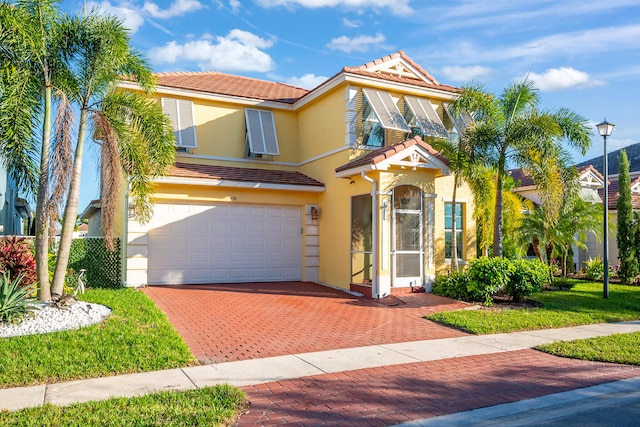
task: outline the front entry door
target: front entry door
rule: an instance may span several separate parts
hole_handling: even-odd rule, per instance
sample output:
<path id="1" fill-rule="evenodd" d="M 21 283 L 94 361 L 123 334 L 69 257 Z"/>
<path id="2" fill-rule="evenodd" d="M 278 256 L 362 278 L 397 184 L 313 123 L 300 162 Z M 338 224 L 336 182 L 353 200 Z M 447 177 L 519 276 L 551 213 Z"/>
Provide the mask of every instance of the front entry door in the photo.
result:
<path id="1" fill-rule="evenodd" d="M 392 251 L 393 287 L 419 286 L 423 284 L 424 270 L 424 210 L 422 200 L 422 193 L 419 188 L 412 186 L 399 186 L 393 190 L 393 197 L 392 234 Z"/>

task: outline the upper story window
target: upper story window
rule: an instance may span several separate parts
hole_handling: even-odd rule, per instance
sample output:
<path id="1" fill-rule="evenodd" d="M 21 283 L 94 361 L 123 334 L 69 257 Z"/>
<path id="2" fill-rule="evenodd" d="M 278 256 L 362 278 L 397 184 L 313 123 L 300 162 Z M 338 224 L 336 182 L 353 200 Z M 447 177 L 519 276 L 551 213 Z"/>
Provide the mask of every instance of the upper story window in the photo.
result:
<path id="1" fill-rule="evenodd" d="M 171 120 L 177 147 L 189 149 L 190 148 L 197 148 L 197 144 L 193 105 L 192 101 L 167 98 L 162 98 L 162 107 L 164 112 Z"/>
<path id="2" fill-rule="evenodd" d="M 245 109 L 246 125 L 246 147 L 245 152 L 247 157 L 256 158 L 269 159 L 271 155 L 279 155 L 279 150 L 273 113 L 267 110 Z"/>
<path id="3" fill-rule="evenodd" d="M 388 144 L 390 137 L 387 132 L 394 132 L 409 133 L 410 129 L 390 93 L 366 88 L 362 89 L 363 96 L 362 103 L 362 145 L 380 147 Z"/>
<path id="4" fill-rule="evenodd" d="M 439 116 L 429 100 L 424 98 L 420 98 L 411 96 L 405 96 L 405 117 L 412 128 L 413 133 L 422 136 L 441 138 L 447 138 L 449 135 Z"/>

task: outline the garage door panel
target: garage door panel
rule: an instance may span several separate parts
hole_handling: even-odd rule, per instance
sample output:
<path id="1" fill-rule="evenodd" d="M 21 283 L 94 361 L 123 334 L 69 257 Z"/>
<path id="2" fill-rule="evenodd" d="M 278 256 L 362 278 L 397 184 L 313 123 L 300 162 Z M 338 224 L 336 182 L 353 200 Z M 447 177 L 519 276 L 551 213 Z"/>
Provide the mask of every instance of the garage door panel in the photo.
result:
<path id="1" fill-rule="evenodd" d="M 212 283 L 295 280 L 301 280 L 301 234 L 302 216 L 300 207 L 239 205 L 221 204 L 212 206 L 200 205 L 179 205 L 157 204 L 154 209 L 154 216 L 150 222 L 149 241 L 149 261 L 148 284 Z"/>

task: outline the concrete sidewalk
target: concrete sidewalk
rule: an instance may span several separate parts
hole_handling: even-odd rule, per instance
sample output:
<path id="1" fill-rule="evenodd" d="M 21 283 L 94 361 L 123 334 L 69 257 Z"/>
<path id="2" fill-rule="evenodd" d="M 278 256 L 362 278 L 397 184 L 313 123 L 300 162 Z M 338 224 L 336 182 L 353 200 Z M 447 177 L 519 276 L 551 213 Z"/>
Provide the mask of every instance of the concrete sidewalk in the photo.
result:
<path id="1" fill-rule="evenodd" d="M 568 328 L 478 336 L 472 336 L 390 344 L 297 354 L 151 372 L 83 380 L 20 388 L 0 389 L 0 410 L 13 410 L 45 404 L 66 405 L 73 403 L 107 399 L 111 397 L 132 397 L 165 390 L 185 390 L 226 383 L 237 386 L 253 385 L 317 375 L 371 368 L 438 360 L 468 356 L 492 354 L 527 349 L 540 344 L 632 332 L 640 332 L 640 321 L 591 325 Z"/>

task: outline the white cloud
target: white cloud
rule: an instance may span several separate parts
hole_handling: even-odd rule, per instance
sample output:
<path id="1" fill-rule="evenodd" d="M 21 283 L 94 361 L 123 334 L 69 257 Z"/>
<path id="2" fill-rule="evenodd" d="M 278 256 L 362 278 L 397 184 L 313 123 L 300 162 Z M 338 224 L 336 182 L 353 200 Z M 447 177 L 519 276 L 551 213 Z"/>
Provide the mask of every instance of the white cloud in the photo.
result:
<path id="1" fill-rule="evenodd" d="M 365 35 L 354 37 L 343 36 L 332 39 L 327 45 L 329 49 L 342 51 L 346 53 L 359 52 L 365 52 L 374 47 L 382 47 L 384 42 L 386 41 L 386 37 L 382 33 L 378 33 L 374 36 L 369 36 Z"/>
<path id="2" fill-rule="evenodd" d="M 333 7 L 340 8 L 368 8 L 376 10 L 383 9 L 387 9 L 392 13 L 398 15 L 404 15 L 413 12 L 413 9 L 409 6 L 410 0 L 256 0 L 256 3 L 264 7 L 276 7 L 278 6 L 293 7 L 299 6 L 309 8 Z"/>
<path id="3" fill-rule="evenodd" d="M 345 17 L 342 22 L 345 27 L 352 28 L 358 28 L 362 26 L 363 25 L 362 21 L 358 20 L 351 20 Z"/>
<path id="4" fill-rule="evenodd" d="M 305 74 L 300 77 L 291 77 L 285 80 L 285 82 L 294 86 L 301 87 L 307 89 L 312 89 L 329 79 L 325 76 L 320 76 L 313 74 Z"/>
<path id="5" fill-rule="evenodd" d="M 229 0 L 229 5 L 233 12 L 237 12 L 240 8 L 241 5 L 239 0 Z"/>
<path id="6" fill-rule="evenodd" d="M 150 2 L 145 2 L 145 3 L 142 9 L 154 18 L 167 19 L 172 17 L 184 15 L 184 14 L 198 10 L 204 7 L 198 0 L 175 0 L 168 9 L 162 10 L 157 4 Z"/>
<path id="7" fill-rule="evenodd" d="M 234 29 L 225 37 L 218 36 L 213 39 L 207 35 L 199 39 L 182 44 L 172 41 L 161 47 L 154 47 L 149 53 L 151 60 L 156 63 L 171 64 L 181 64 L 185 62 L 194 62 L 203 70 L 216 70 L 230 72 L 265 72 L 274 68 L 274 62 L 270 56 L 261 50 L 272 46 L 273 41 L 264 39 L 245 31 Z"/>
<path id="8" fill-rule="evenodd" d="M 120 3 L 116 6 L 111 4 L 108 0 L 105 0 L 99 3 L 91 1 L 87 3 L 87 11 L 96 10 L 101 14 L 106 14 L 115 16 L 123 22 L 124 26 L 134 33 L 144 24 L 144 18 L 139 9 L 127 2 Z"/>
<path id="9" fill-rule="evenodd" d="M 442 72 L 444 76 L 451 80 L 456 81 L 468 81 L 481 78 L 486 76 L 494 71 L 490 68 L 477 65 L 475 66 L 470 66 L 466 67 L 458 66 L 446 66 L 442 68 Z"/>
<path id="10" fill-rule="evenodd" d="M 561 67 L 559 68 L 552 68 L 547 70 L 543 73 L 539 74 L 532 72 L 528 74 L 528 78 L 534 82 L 537 88 L 543 91 L 553 91 L 566 89 L 577 86 L 583 86 L 590 83 L 590 78 L 588 74 L 570 67 Z"/>

